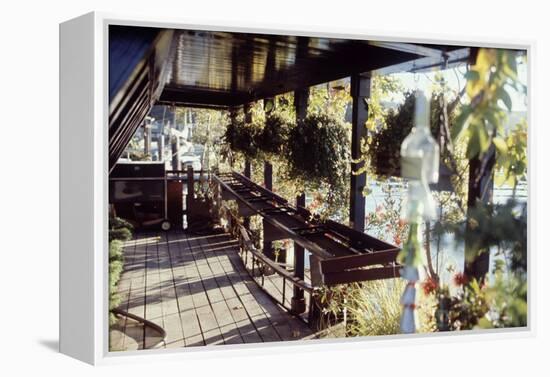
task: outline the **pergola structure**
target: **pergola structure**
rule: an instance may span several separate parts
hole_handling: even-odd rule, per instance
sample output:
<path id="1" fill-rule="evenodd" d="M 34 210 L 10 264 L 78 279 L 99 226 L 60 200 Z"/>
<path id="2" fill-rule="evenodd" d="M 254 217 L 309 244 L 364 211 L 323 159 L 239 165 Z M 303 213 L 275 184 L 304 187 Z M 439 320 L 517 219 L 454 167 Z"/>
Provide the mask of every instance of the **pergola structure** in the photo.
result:
<path id="1" fill-rule="evenodd" d="M 370 95 L 370 81 L 373 73 L 415 72 L 440 67 L 444 64 L 449 67 L 468 60 L 471 54 L 470 47 L 373 41 L 349 38 L 337 38 L 195 30 L 175 30 L 126 26 L 110 26 L 109 31 L 109 166 L 110 172 L 134 133 L 154 104 L 234 110 L 240 107 L 248 108 L 253 101 L 268 100 L 280 94 L 294 91 L 297 117 L 304 117 L 306 113 L 308 92 L 310 86 L 350 77 L 353 102 L 352 113 L 352 158 L 357 159 L 360 153 L 360 141 L 365 131 L 364 124 L 369 114 L 366 100 Z M 365 201 L 362 192 L 367 180 L 364 175 L 358 176 L 351 174 L 350 222 L 356 230 L 364 231 Z M 271 182 L 270 166 L 266 164 L 266 182 Z M 353 164 L 356 171 L 360 166 Z"/>
<path id="2" fill-rule="evenodd" d="M 162 29 L 127 26 L 109 26 L 109 168 L 111 172 L 132 136 L 155 104 L 160 105 L 228 110 L 232 116 L 240 109 L 244 110 L 245 120 L 251 121 L 251 105 L 256 101 L 272 102 L 276 95 L 293 92 L 297 121 L 306 117 L 310 87 L 316 85 L 350 77 L 352 104 L 351 158 L 356 161 L 361 155 L 361 139 L 366 136 L 365 122 L 368 118 L 368 102 L 373 74 L 387 74 L 401 72 L 415 72 L 452 67 L 475 58 L 476 52 L 472 47 L 365 40 L 357 38 L 333 38 L 317 36 L 264 34 L 218 31 Z M 313 279 L 315 267 L 324 285 L 395 277 L 397 248 L 393 245 L 376 243 L 365 233 L 365 199 L 363 192 L 367 176 L 350 174 L 349 227 L 335 223 L 317 225 L 308 223 L 299 212 L 305 210 L 305 195 L 299 196 L 293 204 L 274 199 L 272 183 L 272 166 L 266 161 L 264 165 L 264 189 L 248 180 L 251 176 L 251 165 L 247 160 L 243 174 L 216 178 L 224 192 L 229 192 L 238 203 L 261 215 L 264 223 L 264 239 L 263 252 L 254 249 L 243 230 L 240 242 L 256 259 L 277 270 L 283 281 L 292 281 L 294 285 L 290 311 L 297 314 L 305 311 L 304 291 L 309 289 L 304 283 L 304 249 L 308 248 L 316 262 L 311 266 Z M 294 273 L 291 277 L 270 260 L 271 245 L 269 239 L 291 238 L 294 242 Z M 480 277 L 489 269 L 485 256 L 465 267 L 480 269 Z M 484 194 L 470 185 L 469 196 L 479 198 Z M 285 219 L 273 220 L 273 213 L 285 211 Z M 323 248 L 338 250 L 338 245 L 343 249 L 340 254 L 326 253 Z M 363 166 L 351 161 L 352 171 L 357 171 Z M 383 267 L 369 269 L 374 264 Z"/>

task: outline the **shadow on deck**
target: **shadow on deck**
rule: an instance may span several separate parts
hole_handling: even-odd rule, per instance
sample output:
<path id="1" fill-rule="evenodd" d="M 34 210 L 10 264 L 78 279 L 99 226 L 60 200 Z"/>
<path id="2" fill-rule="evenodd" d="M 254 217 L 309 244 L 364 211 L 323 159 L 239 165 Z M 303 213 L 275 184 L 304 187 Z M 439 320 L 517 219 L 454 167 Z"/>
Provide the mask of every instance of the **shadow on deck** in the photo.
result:
<path id="1" fill-rule="evenodd" d="M 127 242 L 124 249 L 125 267 L 119 285 L 119 293 L 122 298 L 121 309 L 161 326 L 167 332 L 166 343 L 161 343 L 159 347 L 171 348 L 223 344 L 253 343 L 294 340 L 312 337 L 312 332 L 304 322 L 290 314 L 270 298 L 249 276 L 238 253 L 238 243 L 225 234 L 192 235 L 180 230 L 163 233 L 139 233 L 135 240 Z M 129 318 L 120 318 L 117 324 L 111 328 L 110 341 L 112 351 L 150 348 L 159 341 L 158 335 Z"/>

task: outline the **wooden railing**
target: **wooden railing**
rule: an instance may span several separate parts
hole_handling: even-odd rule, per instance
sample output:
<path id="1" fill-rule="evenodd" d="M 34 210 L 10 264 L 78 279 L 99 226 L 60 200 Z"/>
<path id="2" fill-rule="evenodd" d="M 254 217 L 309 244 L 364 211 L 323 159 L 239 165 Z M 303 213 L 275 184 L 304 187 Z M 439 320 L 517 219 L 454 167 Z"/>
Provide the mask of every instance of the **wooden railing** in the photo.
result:
<path id="1" fill-rule="evenodd" d="M 235 238 L 239 240 L 241 258 L 249 274 L 270 296 L 291 313 L 297 314 L 314 329 L 322 329 L 323 303 L 317 301 L 317 292 L 324 287 L 350 283 L 393 278 L 399 277 L 400 266 L 395 259 L 399 251 L 398 247 L 341 224 L 329 220 L 323 221 L 316 219 L 304 208 L 290 205 L 285 199 L 253 182 L 238 172 L 213 174 L 210 182 L 213 213 L 219 213 L 225 218 Z M 248 224 L 252 215 L 261 217 L 263 228 L 263 240 L 267 242 L 282 240 L 290 240 L 308 251 L 310 262 L 309 277 L 304 272 L 304 258 L 296 259 L 296 247 L 294 269 L 287 269 L 286 265 L 277 263 L 275 256 L 260 248 L 260 242 L 253 242 Z M 232 202 L 236 206 L 233 213 L 226 204 Z M 240 216 L 245 219 L 241 225 Z"/>
<path id="2" fill-rule="evenodd" d="M 313 313 L 313 297 L 314 289 L 309 283 L 294 276 L 292 272 L 286 269 L 286 266 L 280 264 L 269 258 L 259 250 L 253 243 L 250 232 L 242 225 L 236 215 L 226 206 L 222 204 L 221 211 L 221 216 L 227 223 L 227 227 L 234 237 L 238 239 L 239 247 L 239 254 L 246 270 L 250 277 L 267 293 L 269 297 L 288 311 L 305 322 L 311 324 Z M 293 294 L 293 287 L 303 291 L 307 305 L 305 313 L 293 313 L 290 298 Z"/>
<path id="3" fill-rule="evenodd" d="M 239 210 L 239 214 L 245 218 L 256 215 L 261 216 L 264 224 L 264 240 L 271 241 L 286 239 L 292 240 L 310 253 L 311 279 L 313 286 L 327 286 L 372 280 L 386 279 L 398 277 L 400 266 L 395 260 L 399 251 L 398 247 L 359 231 L 333 221 L 318 221 L 304 208 L 291 206 L 286 200 L 258 185 L 240 174 L 233 172 L 214 175 L 212 181 L 220 185 L 221 200 L 236 200 Z"/>

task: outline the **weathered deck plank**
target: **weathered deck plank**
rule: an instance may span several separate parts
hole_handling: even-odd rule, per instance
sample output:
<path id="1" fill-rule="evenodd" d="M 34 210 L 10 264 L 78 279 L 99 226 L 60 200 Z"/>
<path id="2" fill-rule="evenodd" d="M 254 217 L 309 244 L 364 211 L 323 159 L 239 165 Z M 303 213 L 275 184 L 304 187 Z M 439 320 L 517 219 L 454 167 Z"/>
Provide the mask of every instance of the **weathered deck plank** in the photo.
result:
<path id="1" fill-rule="evenodd" d="M 201 346 L 206 344 L 204 334 L 199 321 L 199 315 L 197 311 L 198 296 L 191 285 L 197 286 L 196 278 L 192 277 L 188 266 L 193 260 L 190 254 L 186 239 L 181 237 L 174 237 L 174 233 L 169 233 L 167 239 L 167 243 L 173 257 L 173 264 L 174 278 L 178 303 L 180 310 L 181 321 L 183 329 L 185 346 Z"/>
<path id="2" fill-rule="evenodd" d="M 263 292 L 249 276 L 238 254 L 238 244 L 226 234 L 192 235 L 177 230 L 166 233 L 142 233 L 134 240 L 125 244 L 125 266 L 119 286 L 119 292 L 123 298 L 122 309 L 146 319 L 164 328 L 167 334 L 166 341 L 160 347 L 172 348 L 210 345 L 264 342 L 299 339 L 312 335 L 306 324 L 289 314 Z M 112 349 L 137 349 L 148 348 L 159 341 L 158 334 L 134 321 L 128 319 L 122 321 L 118 333 L 112 331 Z M 272 289 L 276 293 L 276 280 Z"/>
<path id="3" fill-rule="evenodd" d="M 159 269 L 161 298 L 164 328 L 167 334 L 166 341 L 166 347 L 177 347 L 185 345 L 185 338 L 181 318 L 179 304 L 177 298 L 173 268 L 173 262 L 167 239 L 164 233 L 158 244 Z"/>
<path id="4" fill-rule="evenodd" d="M 279 341 L 283 340 L 272 325 L 270 321 L 267 313 L 258 303 L 255 298 L 255 295 L 259 289 L 249 278 L 242 264 L 232 262 L 233 257 L 239 258 L 235 249 L 229 249 L 230 251 L 225 254 L 225 259 L 221 263 L 222 267 L 226 273 L 233 287 L 240 302 L 254 326 L 263 342 Z"/>
<path id="5" fill-rule="evenodd" d="M 218 259 L 217 252 L 226 250 L 218 246 L 223 246 L 224 242 L 212 244 L 208 241 L 212 238 L 199 238 L 198 240 L 200 253 L 205 259 L 210 270 L 210 275 L 217 286 L 220 294 L 219 300 L 216 304 L 218 311 L 217 317 L 220 324 L 223 323 L 226 329 L 230 329 L 232 336 L 228 337 L 224 335 L 226 344 L 237 343 L 244 343 L 261 342 L 261 338 L 248 317 L 236 294 L 226 273 Z"/>

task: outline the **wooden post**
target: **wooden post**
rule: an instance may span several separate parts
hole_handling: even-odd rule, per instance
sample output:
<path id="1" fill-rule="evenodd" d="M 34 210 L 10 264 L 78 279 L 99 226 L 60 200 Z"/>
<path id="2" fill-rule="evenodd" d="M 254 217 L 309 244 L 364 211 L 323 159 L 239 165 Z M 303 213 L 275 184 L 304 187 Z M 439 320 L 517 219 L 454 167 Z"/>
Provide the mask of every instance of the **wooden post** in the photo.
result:
<path id="1" fill-rule="evenodd" d="M 252 122 L 251 103 L 246 103 L 243 108 L 244 112 L 244 119 L 245 123 L 249 123 Z M 244 172 L 243 170 L 243 175 L 248 178 L 251 179 L 252 172 L 251 171 L 251 163 L 248 157 L 245 161 Z M 248 230 L 250 229 L 250 219 L 249 217 L 245 217 L 243 222 L 243 226 Z"/>
<path id="2" fill-rule="evenodd" d="M 366 100 L 370 97 L 371 85 L 371 78 L 370 73 L 352 75 L 351 80 L 352 112 L 352 132 L 351 149 L 352 159 L 356 160 L 361 157 L 361 141 L 366 135 L 366 129 L 365 124 L 368 118 L 368 106 Z M 366 182 L 366 172 L 359 175 L 352 174 L 364 166 L 364 162 L 356 163 L 351 162 L 351 166 L 352 172 L 350 178 L 350 226 L 356 230 L 364 232 L 365 228 L 365 199 L 363 192 Z"/>
<path id="3" fill-rule="evenodd" d="M 296 121 L 298 122 L 304 119 L 307 115 L 307 111 L 309 92 L 309 88 L 297 90 L 294 93 L 294 103 L 296 115 Z M 294 241 L 294 276 L 300 279 L 304 280 L 305 249 Z M 304 291 L 294 285 L 293 292 L 293 296 L 291 299 L 291 311 L 295 314 L 299 314 L 304 313 L 306 308 L 304 295 Z M 305 193 L 303 193 L 296 198 L 296 206 L 305 207 Z"/>
<path id="4" fill-rule="evenodd" d="M 264 184 L 265 188 L 271 191 L 273 190 L 273 169 L 272 165 L 268 161 L 264 161 Z M 269 259 L 275 260 L 275 253 L 273 247 L 272 242 L 263 241 L 263 252 Z M 266 116 L 269 116 L 269 113 L 274 110 L 275 104 L 275 98 L 265 98 L 264 101 L 264 108 L 266 112 Z M 281 263 L 287 262 L 285 256 L 280 255 L 277 261 Z M 263 223 L 264 241 L 266 238 L 266 222 L 264 218 Z"/>
<path id="5" fill-rule="evenodd" d="M 305 263 L 305 249 L 301 246 L 294 242 L 294 276 L 304 281 Z M 291 299 L 291 311 L 295 314 L 300 314 L 304 312 L 306 308 L 304 295 L 304 291 L 296 286 L 294 286 L 293 291 L 293 296 Z M 305 195 L 303 194 L 297 198 L 296 203 L 297 206 L 305 206 Z"/>
<path id="6" fill-rule="evenodd" d="M 151 153 L 151 126 L 150 122 L 146 119 L 144 122 L 143 126 L 144 130 L 144 154 L 145 156 L 149 155 L 150 157 Z"/>
<path id="7" fill-rule="evenodd" d="M 172 169 L 175 170 L 181 170 L 180 166 L 181 166 L 180 160 L 179 157 L 179 138 L 175 135 L 170 135 L 171 148 L 172 158 Z"/>
<path id="8" fill-rule="evenodd" d="M 480 250 L 475 247 L 476 241 L 469 227 L 470 211 L 475 207 L 478 202 L 484 205 L 491 204 L 493 197 L 493 168 L 495 164 L 495 149 L 493 144 L 488 151 L 480 158 L 470 160 L 469 165 L 469 176 L 468 199 L 467 203 L 468 207 L 468 217 L 465 238 L 465 257 L 464 272 L 467 277 L 475 279 L 482 282 L 489 270 L 490 253 L 488 249 Z"/>
<path id="9" fill-rule="evenodd" d="M 252 104 L 248 103 L 244 105 L 244 119 L 245 123 L 251 123 L 252 121 L 251 105 Z M 245 161 L 245 165 L 243 174 L 248 178 L 251 178 L 251 163 L 248 157 Z"/>
<path id="10" fill-rule="evenodd" d="M 273 177 L 272 179 L 273 172 L 273 168 L 270 162 L 265 161 L 264 164 L 264 184 L 265 188 L 271 191 L 273 190 Z"/>
<path id="11" fill-rule="evenodd" d="M 234 125 L 237 121 L 237 116 L 238 112 L 237 108 L 233 107 L 230 107 L 229 110 L 229 116 L 231 124 Z M 233 169 L 234 165 L 234 159 L 232 153 L 230 153 L 229 162 L 231 169 Z"/>
<path id="12" fill-rule="evenodd" d="M 171 134 L 170 136 L 172 153 L 172 170 L 181 170 L 181 166 L 179 150 L 179 137 Z M 173 123 L 171 129 L 177 130 L 177 120 L 176 107 L 174 106 L 172 107 L 173 115 Z"/>
<path id="13" fill-rule="evenodd" d="M 164 161 L 164 157 L 165 141 L 165 136 L 163 132 L 163 129 L 161 129 L 161 131 L 159 135 L 158 136 L 157 143 L 159 154 L 159 161 Z"/>
<path id="14" fill-rule="evenodd" d="M 194 199 L 194 172 L 192 166 L 188 166 L 187 171 L 187 177 L 186 181 L 187 187 L 186 204 L 187 226 L 189 227 L 193 219 L 190 218 L 192 214 L 193 210 L 192 210 Z"/>

